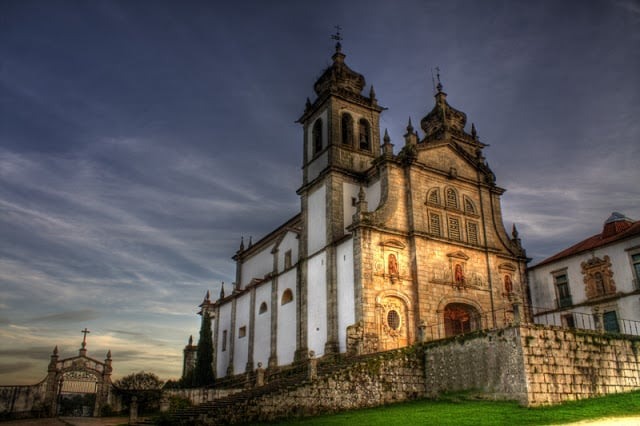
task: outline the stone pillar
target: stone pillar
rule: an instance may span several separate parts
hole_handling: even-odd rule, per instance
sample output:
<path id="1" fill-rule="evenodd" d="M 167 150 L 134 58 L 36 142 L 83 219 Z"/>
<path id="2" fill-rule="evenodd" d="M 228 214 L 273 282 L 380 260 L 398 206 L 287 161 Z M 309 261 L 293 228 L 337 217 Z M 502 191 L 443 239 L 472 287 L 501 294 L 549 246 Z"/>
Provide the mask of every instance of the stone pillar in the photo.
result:
<path id="1" fill-rule="evenodd" d="M 604 332 L 604 325 L 603 314 L 600 309 L 601 308 L 597 306 L 593 308 L 593 313 L 595 325 L 595 329 L 600 332 Z"/>
<path id="2" fill-rule="evenodd" d="M 258 387 L 264 386 L 265 382 L 264 378 L 265 374 L 265 370 L 266 369 L 262 368 L 262 363 L 258 361 L 258 367 L 256 370 L 256 379 L 255 386 Z"/>
<path id="3" fill-rule="evenodd" d="M 229 363 L 227 369 L 226 375 L 231 377 L 234 373 L 234 357 L 235 337 L 236 317 L 237 301 L 237 297 L 234 296 L 232 300 L 231 317 L 229 335 Z"/>
<path id="4" fill-rule="evenodd" d="M 309 351 L 308 370 L 308 378 L 309 380 L 313 380 L 317 379 L 317 361 L 318 361 L 315 355 L 314 351 Z"/>
<path id="5" fill-rule="evenodd" d="M 160 400 L 160 405 L 159 410 L 160 408 L 160 412 L 165 412 L 169 411 L 170 405 L 170 401 L 168 397 L 168 396 L 163 393 Z"/>
<path id="6" fill-rule="evenodd" d="M 247 362 L 245 368 L 245 372 L 249 373 L 253 371 L 254 365 L 254 350 L 255 328 L 256 294 L 256 289 L 254 285 L 250 291 L 249 333 L 248 334 L 249 341 L 248 342 Z"/>
<path id="7" fill-rule="evenodd" d="M 513 321 L 515 325 L 520 325 L 521 321 L 521 303 L 517 302 L 513 304 L 513 309 L 514 319 Z"/>
<path id="8" fill-rule="evenodd" d="M 137 397 L 133 396 L 130 403 L 129 416 L 129 424 L 131 425 L 136 423 L 138 418 L 138 408 Z"/>
<path id="9" fill-rule="evenodd" d="M 420 322 L 418 328 L 418 341 L 423 344 L 426 340 L 426 325 L 424 320 L 420 320 Z"/>

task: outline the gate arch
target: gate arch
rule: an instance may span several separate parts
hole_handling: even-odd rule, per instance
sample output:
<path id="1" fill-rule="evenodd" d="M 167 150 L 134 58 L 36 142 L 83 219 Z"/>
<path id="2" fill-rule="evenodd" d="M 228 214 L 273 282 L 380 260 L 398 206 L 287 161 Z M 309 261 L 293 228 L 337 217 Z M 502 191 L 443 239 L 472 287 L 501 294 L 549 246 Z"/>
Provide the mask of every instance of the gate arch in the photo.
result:
<path id="1" fill-rule="evenodd" d="M 77 356 L 60 360 L 58 356 L 58 346 L 54 348 L 48 368 L 48 372 L 46 380 L 46 400 L 50 416 L 56 416 L 59 412 L 62 395 L 69 394 L 95 394 L 95 400 L 90 414 L 95 417 L 100 416 L 103 407 L 109 403 L 113 397 L 113 390 L 111 381 L 112 367 L 111 350 L 107 353 L 104 363 L 87 356 L 86 344 L 84 340 Z"/>

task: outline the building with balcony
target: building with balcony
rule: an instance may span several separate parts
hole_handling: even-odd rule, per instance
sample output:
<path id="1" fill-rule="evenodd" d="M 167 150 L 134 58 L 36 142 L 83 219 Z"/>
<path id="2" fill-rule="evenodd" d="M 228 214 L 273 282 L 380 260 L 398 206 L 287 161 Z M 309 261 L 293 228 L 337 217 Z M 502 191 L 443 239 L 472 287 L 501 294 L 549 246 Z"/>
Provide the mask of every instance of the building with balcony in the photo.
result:
<path id="1" fill-rule="evenodd" d="M 533 316 L 535 323 L 563 326 L 573 328 L 593 329 L 627 334 L 640 335 L 640 221 L 634 221 L 615 211 L 605 222 L 602 231 L 548 258 L 528 269 L 528 280 L 530 287 Z"/>

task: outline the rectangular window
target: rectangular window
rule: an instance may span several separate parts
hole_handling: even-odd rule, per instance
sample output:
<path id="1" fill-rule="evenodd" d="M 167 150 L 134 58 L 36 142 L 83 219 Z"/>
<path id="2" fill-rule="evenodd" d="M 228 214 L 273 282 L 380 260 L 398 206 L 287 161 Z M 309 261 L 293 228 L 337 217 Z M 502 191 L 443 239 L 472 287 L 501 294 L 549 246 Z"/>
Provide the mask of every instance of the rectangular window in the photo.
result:
<path id="1" fill-rule="evenodd" d="M 640 253 L 636 254 L 634 254 L 631 256 L 633 268 L 635 287 L 636 289 L 640 289 Z"/>
<path id="2" fill-rule="evenodd" d="M 246 337 L 246 326 L 243 326 L 239 328 L 238 332 L 238 336 L 239 338 L 243 338 Z"/>
<path id="3" fill-rule="evenodd" d="M 477 245 L 479 244 L 478 233 L 478 227 L 477 223 L 473 222 L 467 222 L 467 231 L 468 243 Z"/>
<path id="4" fill-rule="evenodd" d="M 291 267 L 292 265 L 292 255 L 291 250 L 287 250 L 285 253 L 284 258 L 284 268 L 287 269 Z"/>
<path id="5" fill-rule="evenodd" d="M 449 237 L 450 239 L 459 241 L 461 240 L 460 225 L 459 219 L 454 217 L 449 217 L 448 219 Z"/>
<path id="6" fill-rule="evenodd" d="M 616 311 L 607 311 L 609 312 L 604 312 L 603 317 L 603 324 L 605 331 L 618 333 L 620 332 Z"/>
<path id="7" fill-rule="evenodd" d="M 572 300 L 569 287 L 568 279 L 566 273 L 562 274 L 554 275 L 554 279 L 557 290 L 558 298 L 558 307 L 560 308 L 567 307 L 572 305 Z"/>
<path id="8" fill-rule="evenodd" d="M 226 351 L 227 345 L 227 330 L 225 330 L 223 331 L 222 340 L 222 350 L 223 352 Z"/>
<path id="9" fill-rule="evenodd" d="M 440 217 L 439 215 L 435 213 L 431 213 L 430 216 L 430 229 L 431 233 L 435 235 L 440 236 L 442 235 L 441 228 L 441 224 Z"/>
<path id="10" fill-rule="evenodd" d="M 564 327 L 573 329 L 574 327 L 575 329 L 575 324 L 574 315 L 572 314 L 565 314 L 567 315 L 562 315 L 562 323 Z"/>

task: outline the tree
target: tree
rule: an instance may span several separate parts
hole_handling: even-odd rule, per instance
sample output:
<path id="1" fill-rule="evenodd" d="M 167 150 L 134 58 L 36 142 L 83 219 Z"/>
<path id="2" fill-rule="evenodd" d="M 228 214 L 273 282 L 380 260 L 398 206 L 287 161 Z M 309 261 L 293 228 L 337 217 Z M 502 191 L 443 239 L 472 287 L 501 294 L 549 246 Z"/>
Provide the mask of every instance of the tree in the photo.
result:
<path id="1" fill-rule="evenodd" d="M 115 381 L 114 384 L 117 388 L 125 390 L 152 390 L 161 389 L 163 382 L 155 374 L 142 371 L 131 374 Z"/>
<path id="2" fill-rule="evenodd" d="M 193 380 L 193 386 L 199 387 L 208 385 L 213 383 L 214 379 L 212 367 L 213 357 L 213 348 L 211 326 L 211 321 L 208 312 L 204 311 L 197 348 L 196 364 L 194 369 Z"/>
<path id="3" fill-rule="evenodd" d="M 162 391 L 161 390 L 163 383 L 155 374 L 142 371 L 131 374 L 115 381 L 114 386 L 122 397 L 125 405 L 129 405 L 133 397 L 136 397 L 141 412 L 155 412 L 158 408 Z"/>

